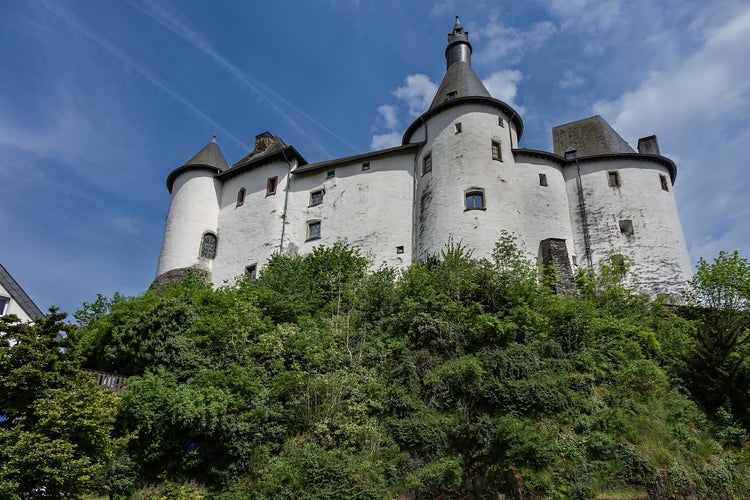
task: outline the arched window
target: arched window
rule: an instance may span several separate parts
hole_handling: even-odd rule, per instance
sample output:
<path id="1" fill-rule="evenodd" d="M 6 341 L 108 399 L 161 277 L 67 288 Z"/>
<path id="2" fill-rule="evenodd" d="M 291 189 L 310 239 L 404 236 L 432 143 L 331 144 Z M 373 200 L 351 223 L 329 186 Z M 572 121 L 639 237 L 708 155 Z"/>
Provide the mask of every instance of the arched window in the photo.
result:
<path id="1" fill-rule="evenodd" d="M 473 189 L 465 192 L 465 210 L 485 210 L 484 190 L 478 189 Z"/>
<path id="2" fill-rule="evenodd" d="M 212 233 L 208 232 L 203 235 L 200 256 L 210 259 L 214 259 L 216 254 L 217 242 L 217 236 Z"/>

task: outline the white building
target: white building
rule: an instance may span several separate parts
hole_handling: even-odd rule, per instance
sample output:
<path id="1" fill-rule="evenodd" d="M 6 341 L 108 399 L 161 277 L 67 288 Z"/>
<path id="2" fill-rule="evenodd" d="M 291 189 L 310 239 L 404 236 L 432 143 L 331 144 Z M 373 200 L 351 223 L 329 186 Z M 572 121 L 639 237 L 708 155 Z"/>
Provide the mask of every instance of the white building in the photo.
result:
<path id="1" fill-rule="evenodd" d="M 214 139 L 185 164 L 170 173 L 166 182 L 171 198 L 157 272 L 157 282 L 167 281 L 191 268 L 206 272 L 217 286 L 246 272 L 253 274 L 275 253 L 288 254 L 305 253 L 343 238 L 371 257 L 374 263 L 402 268 L 427 255 L 441 252 L 450 237 L 473 249 L 476 257 L 488 256 L 504 230 L 516 235 L 518 242 L 529 256 L 567 271 L 576 266 L 593 266 L 612 252 L 631 257 L 641 281 L 650 292 L 680 295 L 692 273 L 673 193 L 677 166 L 669 159 L 660 155 L 655 135 L 640 140 L 636 153 L 599 115 L 553 128 L 554 152 L 518 148 L 524 121 L 510 105 L 492 98 L 471 67 L 471 45 L 457 18 L 446 49 L 447 71 L 429 109 L 406 129 L 401 146 L 309 165 L 296 149 L 266 131 L 256 137 L 254 150 L 230 168 Z"/>
<path id="2" fill-rule="evenodd" d="M 42 318 L 45 316 L 41 311 L 4 267 L 0 264 L 0 316 L 5 315 L 14 314 L 22 321 L 26 322 L 31 321 L 37 318 Z"/>

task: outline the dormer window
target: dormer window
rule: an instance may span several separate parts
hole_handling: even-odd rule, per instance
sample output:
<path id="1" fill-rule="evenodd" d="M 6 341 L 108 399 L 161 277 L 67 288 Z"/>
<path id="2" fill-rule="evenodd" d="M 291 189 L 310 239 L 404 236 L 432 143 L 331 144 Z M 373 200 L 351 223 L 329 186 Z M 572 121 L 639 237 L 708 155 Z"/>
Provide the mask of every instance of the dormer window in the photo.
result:
<path id="1" fill-rule="evenodd" d="M 447 99 L 445 100 L 451 100 L 457 98 L 457 91 L 452 91 L 447 93 Z"/>

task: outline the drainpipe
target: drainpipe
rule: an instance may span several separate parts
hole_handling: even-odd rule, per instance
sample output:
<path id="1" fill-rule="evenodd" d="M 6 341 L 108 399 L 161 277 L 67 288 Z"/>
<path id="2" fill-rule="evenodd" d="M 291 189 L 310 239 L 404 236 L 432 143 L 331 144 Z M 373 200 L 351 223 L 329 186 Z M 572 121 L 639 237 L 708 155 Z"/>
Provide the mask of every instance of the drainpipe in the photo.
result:
<path id="1" fill-rule="evenodd" d="M 576 166 L 576 181 L 579 200 L 579 205 L 581 210 L 582 226 L 584 239 L 585 253 L 589 269 L 593 271 L 593 265 L 591 253 L 590 238 L 587 217 L 585 201 L 581 178 L 580 167 L 576 149 L 569 147 L 564 154 L 565 159 L 568 160 L 574 159 Z"/>
<path id="2" fill-rule="evenodd" d="M 425 135 L 424 144 L 418 148 L 414 158 L 414 178 L 413 185 L 412 222 L 412 261 L 416 258 L 418 244 L 417 240 L 419 232 L 418 224 L 419 222 L 419 218 L 417 214 L 417 196 L 418 194 L 417 189 L 421 173 L 420 172 L 418 159 L 428 139 L 428 129 L 424 116 L 420 116 L 420 120 L 425 129 Z"/>
<path id="3" fill-rule="evenodd" d="M 286 150 L 282 150 L 282 155 L 288 166 L 287 184 L 285 190 L 284 209 L 283 207 L 282 221 L 281 236 L 279 248 L 279 254 L 282 255 L 284 245 L 285 229 L 287 221 L 287 214 L 288 200 L 291 182 L 291 171 L 292 167 L 291 163 L 286 154 Z"/>

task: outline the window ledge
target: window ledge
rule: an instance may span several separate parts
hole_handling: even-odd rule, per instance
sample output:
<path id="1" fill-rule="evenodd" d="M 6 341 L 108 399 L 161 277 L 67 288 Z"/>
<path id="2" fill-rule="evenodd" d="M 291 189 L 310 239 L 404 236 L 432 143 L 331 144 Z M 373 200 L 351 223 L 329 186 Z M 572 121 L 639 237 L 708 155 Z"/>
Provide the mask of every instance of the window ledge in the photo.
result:
<path id="1" fill-rule="evenodd" d="M 478 211 L 476 210 L 482 211 L 486 211 L 486 207 L 479 207 L 477 208 L 465 208 L 464 212 L 471 211 Z"/>
<path id="2" fill-rule="evenodd" d="M 317 237 L 308 238 L 304 241 L 307 242 L 321 239 L 321 237 L 319 236 L 315 236 Z"/>

